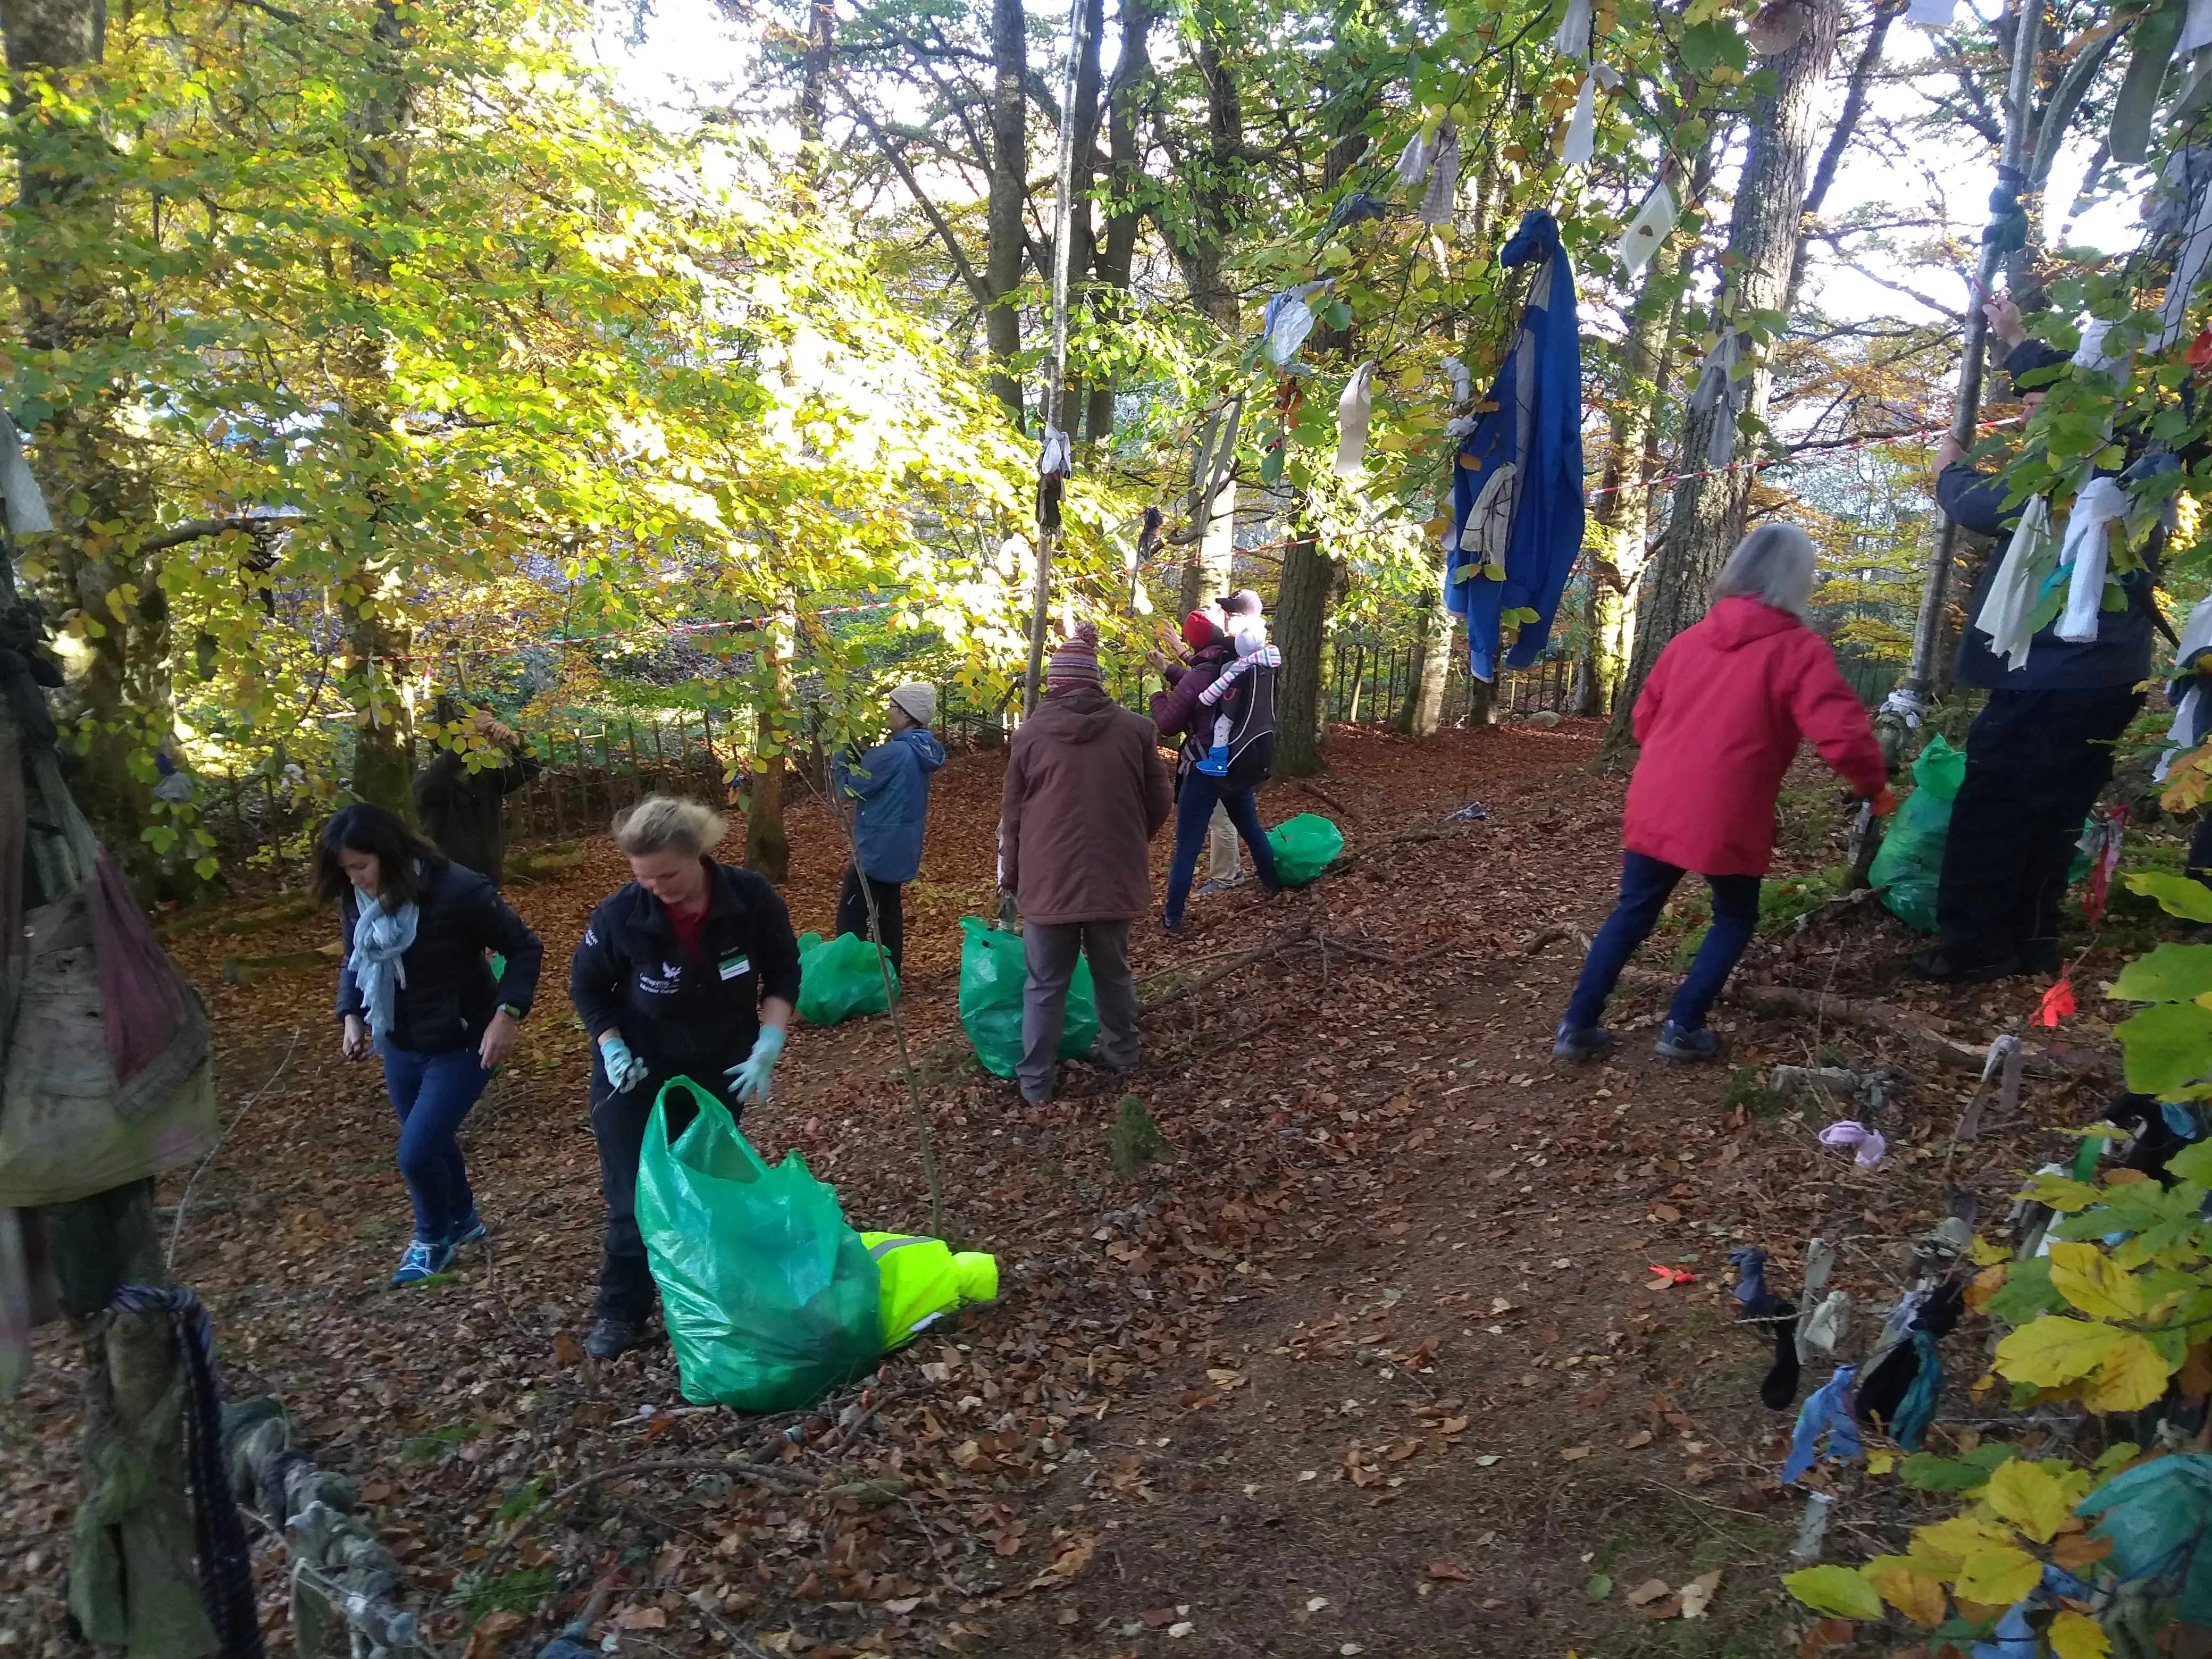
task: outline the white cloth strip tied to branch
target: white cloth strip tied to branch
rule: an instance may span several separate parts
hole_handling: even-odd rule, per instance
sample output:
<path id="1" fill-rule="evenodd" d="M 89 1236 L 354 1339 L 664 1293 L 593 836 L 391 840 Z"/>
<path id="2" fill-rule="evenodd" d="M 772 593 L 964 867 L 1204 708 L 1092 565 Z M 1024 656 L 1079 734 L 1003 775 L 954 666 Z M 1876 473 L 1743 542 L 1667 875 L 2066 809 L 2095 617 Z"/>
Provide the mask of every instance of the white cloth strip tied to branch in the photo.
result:
<path id="1" fill-rule="evenodd" d="M 1573 112 L 1565 132 L 1561 152 L 1561 162 L 1567 167 L 1578 167 L 1589 163 L 1595 151 L 1595 118 L 1594 104 L 1596 84 L 1595 74 L 1586 74 L 1582 82 Z"/>
<path id="2" fill-rule="evenodd" d="M 2162 176 L 2162 183 L 2170 191 L 2177 183 L 2187 186 L 2185 203 L 2178 213 L 2163 210 L 2166 217 L 2180 219 L 2181 238 L 2172 274 L 2160 312 L 2161 326 L 2157 337 L 2147 343 L 2154 351 L 2170 346 L 2184 336 L 2190 299 L 2212 255 L 2212 167 L 2206 167 L 2203 149 L 2192 146 L 2172 157 Z"/>
<path id="3" fill-rule="evenodd" d="M 1435 137 L 1422 131 L 1417 131 L 1407 142 L 1401 152 L 1395 168 L 1398 181 L 1409 188 L 1417 185 L 1426 177 L 1434 151 Z"/>
<path id="4" fill-rule="evenodd" d="M 1878 712 L 1899 717 L 1908 729 L 1918 729 L 1926 710 L 1925 701 L 1919 693 L 1908 686 L 1899 685 L 1887 694 Z"/>
<path id="5" fill-rule="evenodd" d="M 1309 283 L 1272 296 L 1262 316 L 1261 331 L 1268 359 L 1279 368 L 1286 367 L 1313 330 L 1316 320 L 1310 301 L 1312 295 L 1328 288 L 1327 281 Z"/>
<path id="6" fill-rule="evenodd" d="M 21 435 L 9 414 L 0 410 L 0 503 L 3 503 L 5 521 L 9 534 L 15 536 L 49 532 L 55 527 L 39 486 L 23 455 Z"/>
<path id="7" fill-rule="evenodd" d="M 1440 228 L 1451 222 L 1455 212 L 1461 155 L 1460 138 L 1455 125 L 1448 117 L 1441 125 L 1429 173 L 1427 189 L 1417 210 L 1417 217 L 1432 228 Z"/>
<path id="8" fill-rule="evenodd" d="M 1067 434 L 1048 422 L 1037 465 L 1040 477 L 1066 477 L 1072 473 L 1072 449 Z"/>
<path id="9" fill-rule="evenodd" d="M 1705 458 L 1709 467 L 1724 467 L 1732 460 L 1735 447 L 1738 418 L 1747 401 L 1748 379 L 1734 374 L 1741 361 L 1743 339 L 1741 330 L 1725 328 L 1701 362 L 1699 376 L 1687 406 L 1692 412 L 1716 411 Z"/>
<path id="10" fill-rule="evenodd" d="M 1948 28 L 1953 26 L 1957 0 L 1911 0 L 1904 19 L 1909 24 L 1928 28 Z"/>
<path id="11" fill-rule="evenodd" d="M 1334 471 L 1340 478 L 1356 479 L 1364 476 L 1364 459 L 1371 415 L 1373 379 L 1379 364 L 1371 358 L 1362 363 L 1348 380 L 1337 409 L 1340 433 Z"/>
<path id="12" fill-rule="evenodd" d="M 2112 372 L 2124 377 L 2133 355 L 2132 348 L 2115 354 L 2106 350 L 2106 342 L 2118 321 L 2084 316 L 2080 325 L 2080 342 L 2069 362 L 2075 367 L 2091 372 Z"/>
<path id="13" fill-rule="evenodd" d="M 2105 582 L 2109 562 L 2109 537 L 2112 523 L 2125 517 L 2130 502 L 2126 493 L 2115 479 L 2096 478 L 2083 488 L 2072 506 L 2059 553 L 2059 563 L 2071 571 L 2067 599 L 2057 627 L 2057 636 L 2071 643 L 2093 642 L 2098 636 Z"/>
<path id="14" fill-rule="evenodd" d="M 2197 745 L 2203 724 L 2202 714 L 2205 702 L 2199 659 L 2212 650 L 2212 598 L 2197 602 L 2184 625 L 2174 653 L 2175 673 L 2191 677 L 2190 685 L 2177 706 L 2175 718 L 2166 735 L 2169 746 L 2162 754 L 2154 772 L 2154 781 L 2164 781 L 2174 760 Z"/>
<path id="15" fill-rule="evenodd" d="M 1631 278 L 1637 276 L 1671 233 L 1679 218 L 1679 210 L 1670 187 L 1662 178 L 1625 230 L 1617 251 Z"/>
<path id="16" fill-rule="evenodd" d="M 1990 651 L 2002 658 L 2008 672 L 2026 665 L 2033 637 L 2031 623 L 2044 574 L 2055 561 L 2056 542 L 2051 526 L 2047 497 L 2037 495 L 2027 502 L 1973 626 L 1991 639 Z"/>
<path id="17" fill-rule="evenodd" d="M 1566 11 L 1551 41 L 1554 50 L 1569 58 L 1584 58 L 1589 51 L 1593 21 L 1593 0 L 1568 0 Z"/>

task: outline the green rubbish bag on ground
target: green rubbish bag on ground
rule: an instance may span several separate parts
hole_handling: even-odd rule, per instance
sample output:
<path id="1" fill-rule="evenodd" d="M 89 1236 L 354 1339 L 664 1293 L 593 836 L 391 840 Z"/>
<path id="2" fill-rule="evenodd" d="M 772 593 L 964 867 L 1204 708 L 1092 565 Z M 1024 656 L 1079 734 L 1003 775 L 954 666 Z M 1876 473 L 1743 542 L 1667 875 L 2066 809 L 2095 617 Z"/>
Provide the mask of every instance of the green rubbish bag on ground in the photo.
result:
<path id="1" fill-rule="evenodd" d="M 811 931 L 798 939 L 803 981 L 796 1008 L 800 1018 L 811 1025 L 831 1026 L 850 1018 L 883 1013 L 888 1009 L 883 967 L 879 967 L 880 947 L 850 933 L 826 940 Z M 896 991 L 897 981 L 894 971 L 890 982 Z"/>
<path id="2" fill-rule="evenodd" d="M 1911 766 L 1916 787 L 1899 808 L 1870 866 L 1869 878 L 1885 908 L 1910 927 L 1923 932 L 1937 932 L 1937 895 L 1945 843 L 1954 799 L 1965 774 L 1966 756 L 1939 735 L 1932 737 Z"/>
<path id="3" fill-rule="evenodd" d="M 981 1062 L 990 1073 L 1003 1079 L 1012 1078 L 1023 1054 L 1022 1020 L 1026 966 L 1022 935 L 996 929 L 979 917 L 962 917 L 963 934 L 959 983 L 959 1015 Z M 1080 1059 L 1089 1053 L 1099 1032 L 1093 980 L 1087 959 L 1079 959 L 1068 993 L 1059 1058 Z"/>
<path id="4" fill-rule="evenodd" d="M 847 1224 L 833 1188 L 812 1176 L 796 1151 L 770 1167 L 744 1139 L 726 1105 L 708 1090 L 680 1076 L 660 1089 L 647 1125 L 635 1193 L 635 1211 L 687 1401 L 761 1413 L 797 1409 L 871 1369 L 881 1353 L 878 1270 L 860 1234 Z M 689 1090 L 699 1114 L 672 1146 L 665 1114 L 671 1091 Z"/>
<path id="5" fill-rule="evenodd" d="M 1301 887 L 1315 880 L 1341 853 L 1345 841 L 1341 832 L 1330 820 L 1318 814 L 1305 813 L 1291 817 L 1268 832 L 1267 839 L 1274 858 L 1278 878 L 1286 886 Z"/>

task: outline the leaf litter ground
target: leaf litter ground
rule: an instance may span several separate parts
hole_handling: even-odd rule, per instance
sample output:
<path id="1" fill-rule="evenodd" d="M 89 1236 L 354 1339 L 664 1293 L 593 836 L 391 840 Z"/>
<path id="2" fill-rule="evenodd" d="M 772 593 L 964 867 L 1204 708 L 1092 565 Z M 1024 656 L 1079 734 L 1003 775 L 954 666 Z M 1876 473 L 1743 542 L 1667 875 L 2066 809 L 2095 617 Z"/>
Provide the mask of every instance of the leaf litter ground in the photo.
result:
<path id="1" fill-rule="evenodd" d="M 908 1010 L 957 1243 L 999 1254 L 1003 1298 L 916 1342 L 817 1411 L 762 1420 L 684 1403 L 665 1344 L 604 1366 L 583 1358 L 601 1218 L 582 1038 L 566 1011 L 561 975 L 591 906 L 626 874 L 604 839 L 576 866 L 511 892 L 549 947 L 545 996 L 465 1137 L 491 1242 L 424 1290 L 382 1288 L 409 1231 L 379 1073 L 337 1057 L 325 968 L 238 987 L 221 981 L 221 934 L 175 941 L 214 1011 L 225 1111 L 251 1103 L 191 1193 L 177 1270 L 214 1311 L 229 1393 L 280 1395 L 323 1464 L 350 1472 L 447 1651 L 528 1653 L 615 1573 L 604 1632 L 640 1654 L 1773 1653 L 1802 1632 L 1775 1584 L 1799 1500 L 1775 1484 L 1788 1419 L 1757 1403 L 1768 1343 L 1729 1324 L 1727 1250 L 1761 1243 L 1786 1295 L 1810 1234 L 1842 1241 L 1841 1283 L 1877 1310 L 1896 1294 L 1911 1237 L 1942 1216 L 1948 1185 L 1974 1186 L 1987 1218 L 2058 1143 L 2036 1126 L 2095 1117 L 2076 1085 L 2033 1085 L 2025 1109 L 1954 1154 L 1948 1139 L 1972 1084 L 1891 1035 L 1722 1007 L 1723 1064 L 1676 1068 L 1650 1055 L 1664 994 L 1626 988 L 1613 1008 L 1618 1058 L 1600 1068 L 1553 1065 L 1547 1044 L 1580 951 L 1523 945 L 1596 925 L 1613 896 L 1620 784 L 1595 772 L 1596 728 L 1576 720 L 1406 739 L 1340 732 L 1326 778 L 1264 791 L 1266 817 L 1322 810 L 1346 830 L 1352 868 L 1268 904 L 1248 888 L 1197 903 L 1182 939 L 1139 931 L 1148 1059 L 1127 1083 L 1071 1066 L 1056 1103 L 1035 1109 L 975 1066 L 957 1021 L 957 916 L 991 912 L 999 756 L 964 756 L 939 775 L 924 878 L 909 890 Z M 799 1032 L 749 1133 L 769 1156 L 795 1146 L 862 1226 L 926 1230 L 925 1183 L 885 1019 Z M 60 1655 L 81 1361 L 50 1328 L 26 1393 L 0 1415 L 0 1650 Z M 1798 933 L 1761 939 L 1739 976 L 1877 999 L 1973 1043 L 2022 1018 L 2037 988 L 1900 991 L 1904 932 L 1863 907 L 1828 906 Z M 1772 1062 L 1882 1068 L 1896 1084 L 1889 1162 L 1864 1172 L 1814 1138 L 1845 1106 L 1776 1099 L 1750 1080 Z M 826 928 L 843 859 L 835 828 L 805 807 L 793 817 L 794 923 Z M 1841 856 L 1834 789 L 1808 766 L 1787 801 L 1784 865 L 1811 871 Z M 1166 1144 L 1131 1180 L 1115 1176 L 1108 1137 L 1124 1086 L 1140 1096 Z M 1834 1546 L 1872 1553 L 1905 1516 L 1844 1504 Z M 260 1565 L 271 1635 L 285 1638 L 280 1562 L 266 1543 Z M 259 935 L 272 953 L 325 943 L 327 917 Z M 1973 1321 L 1948 1346 L 1970 1378 L 1984 1338 Z M 1696 906 L 1643 959 L 1663 969 Z"/>

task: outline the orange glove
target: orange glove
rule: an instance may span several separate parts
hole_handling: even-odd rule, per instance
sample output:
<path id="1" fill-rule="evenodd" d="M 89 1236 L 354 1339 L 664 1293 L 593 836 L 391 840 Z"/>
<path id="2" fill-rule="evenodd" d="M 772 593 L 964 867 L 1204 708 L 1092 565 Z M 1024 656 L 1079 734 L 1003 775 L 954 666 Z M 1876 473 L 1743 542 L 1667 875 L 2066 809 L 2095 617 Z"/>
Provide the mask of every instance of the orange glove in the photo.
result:
<path id="1" fill-rule="evenodd" d="M 1891 815 L 1896 810 L 1897 801 L 1893 791 L 1886 784 L 1872 799 L 1873 816 L 1879 818 Z"/>

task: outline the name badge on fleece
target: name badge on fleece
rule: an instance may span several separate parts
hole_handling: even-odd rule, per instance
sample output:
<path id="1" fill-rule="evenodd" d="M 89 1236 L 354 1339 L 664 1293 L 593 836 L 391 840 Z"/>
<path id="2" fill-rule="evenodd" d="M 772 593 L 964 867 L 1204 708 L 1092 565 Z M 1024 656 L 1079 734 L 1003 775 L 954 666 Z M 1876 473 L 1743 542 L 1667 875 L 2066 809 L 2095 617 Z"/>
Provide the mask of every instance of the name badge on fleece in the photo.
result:
<path id="1" fill-rule="evenodd" d="M 724 960 L 720 966 L 720 978 L 726 981 L 736 978 L 751 971 L 749 957 L 744 955 L 738 955 Z"/>

